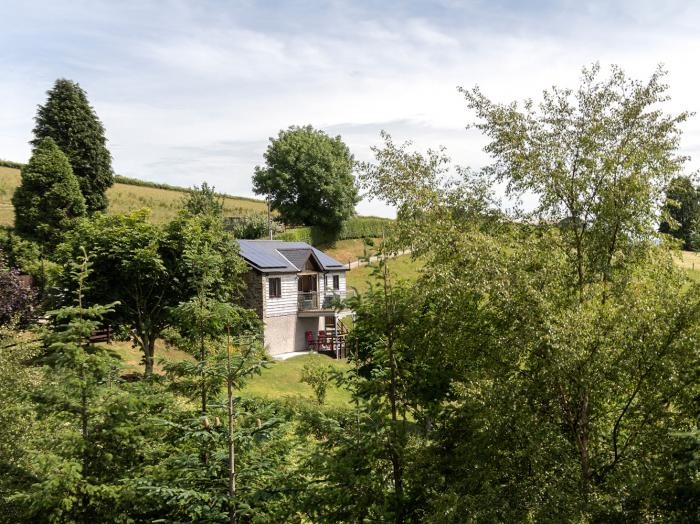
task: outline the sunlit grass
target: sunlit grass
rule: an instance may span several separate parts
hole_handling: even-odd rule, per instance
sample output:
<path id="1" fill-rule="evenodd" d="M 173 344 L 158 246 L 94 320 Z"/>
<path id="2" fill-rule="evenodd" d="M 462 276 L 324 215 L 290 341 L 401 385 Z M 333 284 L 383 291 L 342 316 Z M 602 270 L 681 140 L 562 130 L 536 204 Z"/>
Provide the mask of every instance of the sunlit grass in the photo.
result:
<path id="1" fill-rule="evenodd" d="M 311 401 L 316 401 L 312 388 L 308 385 L 300 382 L 302 368 L 307 364 L 315 366 L 326 366 L 330 365 L 340 371 L 347 371 L 350 367 L 346 360 L 336 360 L 323 355 L 313 354 L 307 354 L 272 363 L 268 369 L 263 370 L 262 374 L 253 378 L 241 393 L 245 396 L 263 397 L 271 399 L 301 399 Z M 330 385 L 327 392 L 326 404 L 333 407 L 346 407 L 350 402 L 350 395 L 346 390 L 340 389 L 334 385 Z"/>
<path id="2" fill-rule="evenodd" d="M 115 214 L 123 213 L 147 207 L 152 211 L 150 219 L 153 223 L 159 224 L 166 223 L 174 218 L 182 207 L 186 193 L 181 191 L 117 183 L 106 192 L 109 201 L 108 214 Z M 11 202 L 12 195 L 20 182 L 20 171 L 14 168 L 0 167 L 0 226 L 12 226 L 14 222 L 14 212 Z M 266 206 L 265 202 L 246 199 L 240 199 L 227 197 L 224 201 L 224 215 L 229 216 L 266 212 Z"/>
<path id="3" fill-rule="evenodd" d="M 399 280 L 415 281 L 418 277 L 423 263 L 418 260 L 412 259 L 411 255 L 403 255 L 389 259 L 387 263 L 390 273 L 392 279 Z M 372 271 L 376 264 L 376 262 L 369 266 L 364 266 L 350 270 L 347 274 L 347 284 L 349 288 L 354 287 L 360 292 L 366 290 L 369 285 L 369 282 L 375 280 L 372 276 Z"/>

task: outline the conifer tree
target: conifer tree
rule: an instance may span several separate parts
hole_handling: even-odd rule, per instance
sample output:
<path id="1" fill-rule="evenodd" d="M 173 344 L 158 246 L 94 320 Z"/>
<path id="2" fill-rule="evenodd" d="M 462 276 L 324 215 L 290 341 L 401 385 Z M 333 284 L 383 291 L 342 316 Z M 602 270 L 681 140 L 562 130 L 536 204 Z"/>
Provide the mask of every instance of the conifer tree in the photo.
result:
<path id="1" fill-rule="evenodd" d="M 89 214 L 106 209 L 107 205 L 106 191 L 114 182 L 110 153 L 107 148 L 104 127 L 89 102 L 85 91 L 75 82 L 65 79 L 58 79 L 48 94 L 47 102 L 38 108 L 32 144 L 36 146 L 45 138 L 50 137 L 67 156 L 80 185 L 80 189 L 85 199 Z"/>
<path id="2" fill-rule="evenodd" d="M 57 426 L 51 438 L 55 440 L 47 452 L 36 458 L 34 475 L 37 479 L 29 488 L 16 497 L 17 502 L 25 506 L 33 519 L 45 518 L 49 521 L 80 522 L 93 522 L 97 520 L 95 498 L 98 489 L 109 489 L 104 485 L 99 488 L 104 471 L 104 463 L 111 460 L 108 452 L 93 438 L 97 426 L 104 425 L 102 407 L 105 402 L 118 367 L 116 358 L 107 350 L 90 342 L 90 335 L 100 324 L 104 316 L 111 312 L 114 305 L 86 305 L 85 300 L 85 287 L 91 264 L 84 251 L 82 261 L 72 264 L 71 274 L 78 284 L 74 304 L 51 312 L 52 326 L 44 338 L 45 352 L 40 361 L 46 364 L 47 375 L 36 395 L 43 416 L 52 417 Z"/>
<path id="3" fill-rule="evenodd" d="M 86 214 L 85 200 L 81 193 L 78 181 L 74 175 L 67 157 L 59 148 L 53 139 L 46 138 L 38 142 L 28 163 L 22 170 L 20 184 L 12 198 L 15 211 L 15 227 L 18 233 L 27 238 L 33 239 L 52 246 L 60 241 L 63 233 L 71 227 L 75 219 Z"/>

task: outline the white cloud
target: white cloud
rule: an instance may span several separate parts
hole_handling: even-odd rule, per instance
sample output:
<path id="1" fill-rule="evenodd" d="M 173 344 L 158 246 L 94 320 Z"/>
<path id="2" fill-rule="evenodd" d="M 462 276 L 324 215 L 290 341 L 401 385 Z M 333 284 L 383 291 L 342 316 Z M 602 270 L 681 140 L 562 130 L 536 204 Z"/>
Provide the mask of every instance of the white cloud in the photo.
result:
<path id="1" fill-rule="evenodd" d="M 208 180 L 222 190 L 250 196 L 250 177 L 270 137 L 291 124 L 310 124 L 343 136 L 358 159 L 367 159 L 383 128 L 400 140 L 411 139 L 420 150 L 444 144 L 457 163 L 478 167 L 489 161 L 481 150 L 485 139 L 463 128 L 471 118 L 456 87 L 479 84 L 487 95 L 502 101 L 536 96 L 551 84 L 576 85 L 581 66 L 596 61 L 621 64 L 632 75 L 646 78 L 660 61 L 667 65 L 674 99 L 669 108 L 698 110 L 696 93 L 699 77 L 693 62 L 700 49 L 700 37 L 695 31 L 699 9 L 692 3 L 589 3 L 531 4 L 438 2 L 434 4 L 391 3 L 371 5 L 339 2 L 323 7 L 307 5 L 229 4 L 174 1 L 167 3 L 108 3 L 21 5 L 0 7 L 0 13 L 10 11 L 13 23 L 0 37 L 3 50 L 0 65 L 5 73 L 0 84 L 0 157 L 26 160 L 34 112 L 54 78 L 64 76 L 80 81 L 107 127 L 116 170 L 126 175 L 188 185 Z M 695 120 L 687 124 L 683 150 L 694 153 L 700 146 L 700 124 Z M 363 202 L 359 210 L 368 213 L 391 213 L 380 204 Z"/>

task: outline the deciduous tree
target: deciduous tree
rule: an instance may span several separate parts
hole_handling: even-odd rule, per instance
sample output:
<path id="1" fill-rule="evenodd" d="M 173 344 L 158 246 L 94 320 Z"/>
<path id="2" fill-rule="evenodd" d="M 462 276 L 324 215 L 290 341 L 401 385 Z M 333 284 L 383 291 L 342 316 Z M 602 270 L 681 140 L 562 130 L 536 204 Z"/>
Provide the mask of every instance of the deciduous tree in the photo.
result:
<path id="1" fill-rule="evenodd" d="M 339 135 L 333 138 L 311 126 L 299 127 L 294 126 L 280 132 L 277 138 L 271 138 L 268 148 L 264 155 L 265 167 L 256 167 L 253 182 L 255 193 L 269 196 L 272 208 L 278 211 L 285 222 L 300 225 L 318 226 L 331 232 L 339 230 L 342 222 L 352 216 L 356 204 L 359 200 L 353 173 L 353 157 Z"/>

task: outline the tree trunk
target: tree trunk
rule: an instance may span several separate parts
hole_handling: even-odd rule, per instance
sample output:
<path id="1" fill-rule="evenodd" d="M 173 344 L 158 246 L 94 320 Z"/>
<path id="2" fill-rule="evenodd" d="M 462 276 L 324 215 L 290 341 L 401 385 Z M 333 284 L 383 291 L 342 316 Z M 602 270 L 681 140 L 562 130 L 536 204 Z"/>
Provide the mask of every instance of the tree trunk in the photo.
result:
<path id="1" fill-rule="evenodd" d="M 236 514 L 234 506 L 234 502 L 236 489 L 235 478 L 235 446 L 233 436 L 233 380 L 231 366 L 231 354 L 230 335 L 227 339 L 227 405 L 228 427 L 227 437 L 228 439 L 228 463 L 229 485 L 229 520 L 230 524 L 235 524 L 236 520 Z"/>
<path id="2" fill-rule="evenodd" d="M 145 367 L 144 376 L 149 377 L 153 375 L 155 344 L 155 337 L 148 335 L 144 335 L 143 340 L 143 344 L 144 356 Z"/>

